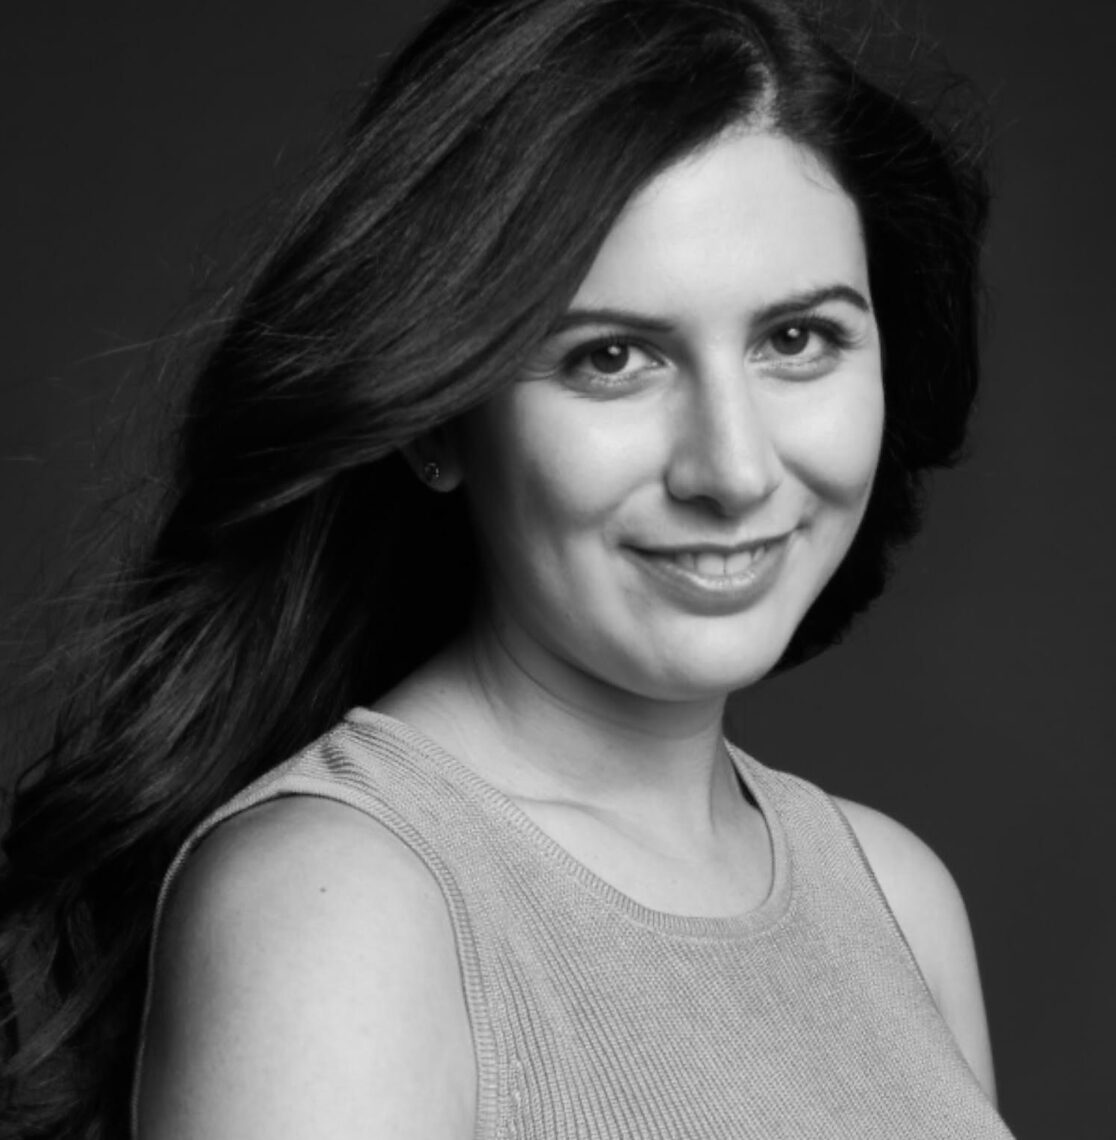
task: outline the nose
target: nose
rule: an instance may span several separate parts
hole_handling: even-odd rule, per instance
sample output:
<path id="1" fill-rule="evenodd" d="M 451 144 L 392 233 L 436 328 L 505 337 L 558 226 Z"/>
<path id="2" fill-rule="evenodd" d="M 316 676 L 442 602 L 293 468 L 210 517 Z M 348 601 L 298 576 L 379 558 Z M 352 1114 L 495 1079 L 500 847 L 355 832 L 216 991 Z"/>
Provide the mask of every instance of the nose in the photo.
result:
<path id="1" fill-rule="evenodd" d="M 748 377 L 738 372 L 731 375 L 704 378 L 690 386 L 684 410 L 680 409 L 673 426 L 674 438 L 666 478 L 668 492 L 675 501 L 707 504 L 721 516 L 739 516 L 769 498 L 784 478 L 783 466 L 761 403 L 757 399 Z"/>

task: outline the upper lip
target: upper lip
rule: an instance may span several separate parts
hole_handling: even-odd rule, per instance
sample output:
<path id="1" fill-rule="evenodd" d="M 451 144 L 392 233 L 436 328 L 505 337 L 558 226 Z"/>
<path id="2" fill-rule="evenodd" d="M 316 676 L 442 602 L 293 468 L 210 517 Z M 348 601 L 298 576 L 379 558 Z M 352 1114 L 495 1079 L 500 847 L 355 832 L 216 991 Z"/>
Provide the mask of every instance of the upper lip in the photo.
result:
<path id="1" fill-rule="evenodd" d="M 636 548 L 647 553 L 670 555 L 712 553 L 725 557 L 756 549 L 779 541 L 789 536 L 790 530 L 772 535 L 743 540 L 730 544 L 719 542 L 696 542 L 673 545 L 641 545 Z"/>

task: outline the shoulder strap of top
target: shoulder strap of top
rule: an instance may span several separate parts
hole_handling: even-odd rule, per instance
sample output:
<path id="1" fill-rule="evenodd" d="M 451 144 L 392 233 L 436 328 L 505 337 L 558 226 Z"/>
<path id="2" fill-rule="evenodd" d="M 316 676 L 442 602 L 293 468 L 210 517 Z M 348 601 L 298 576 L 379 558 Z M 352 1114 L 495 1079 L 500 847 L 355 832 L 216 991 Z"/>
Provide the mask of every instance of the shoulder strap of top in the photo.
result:
<path id="1" fill-rule="evenodd" d="M 201 843 L 218 825 L 253 807 L 283 796 L 303 795 L 329 799 L 360 810 L 382 824 L 421 858 L 439 885 L 449 913 L 462 972 L 462 980 L 479 1059 L 489 1059 L 494 1047 L 468 911 L 454 878 L 424 836 L 381 794 L 398 776 L 392 769 L 401 764 L 416 771 L 416 757 L 404 746 L 385 744 L 391 753 L 380 755 L 356 743 L 351 725 L 344 720 L 324 736 L 252 783 L 207 817 L 188 836 L 165 873 L 157 901 L 148 955 L 147 978 L 134 1070 L 130 1111 L 130 1135 L 137 1136 L 139 1091 L 148 1018 L 151 1009 L 158 938 L 168 897 L 184 864 Z"/>
<path id="2" fill-rule="evenodd" d="M 734 746 L 730 746 L 754 780 L 761 786 L 776 810 L 784 818 L 799 847 L 805 842 L 828 861 L 842 866 L 846 874 L 851 876 L 863 897 L 893 935 L 901 955 L 920 980 L 930 1000 L 936 1002 L 917 959 L 884 891 L 855 830 L 836 798 L 808 780 L 787 772 L 769 768 Z"/>

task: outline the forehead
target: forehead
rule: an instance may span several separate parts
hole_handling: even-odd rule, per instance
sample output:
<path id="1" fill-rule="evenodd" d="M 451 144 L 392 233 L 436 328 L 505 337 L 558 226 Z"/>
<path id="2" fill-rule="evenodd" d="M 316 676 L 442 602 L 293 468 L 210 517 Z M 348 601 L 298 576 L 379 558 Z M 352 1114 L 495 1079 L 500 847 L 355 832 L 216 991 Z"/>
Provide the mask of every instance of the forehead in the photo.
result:
<path id="1" fill-rule="evenodd" d="M 654 310 L 764 303 L 784 294 L 842 281 L 867 291 L 867 270 L 857 206 L 814 154 L 782 136 L 768 132 L 737 132 L 728 134 L 659 174 L 628 203 L 603 243 L 575 298 L 577 304 L 617 304 Z"/>

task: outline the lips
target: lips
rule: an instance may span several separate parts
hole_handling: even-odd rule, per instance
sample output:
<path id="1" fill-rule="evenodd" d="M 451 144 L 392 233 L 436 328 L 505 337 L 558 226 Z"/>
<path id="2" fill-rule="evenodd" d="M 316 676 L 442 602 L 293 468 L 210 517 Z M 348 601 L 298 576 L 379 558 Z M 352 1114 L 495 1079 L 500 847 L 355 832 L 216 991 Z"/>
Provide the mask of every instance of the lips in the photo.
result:
<path id="1" fill-rule="evenodd" d="M 640 555 L 670 565 L 697 577 L 715 580 L 744 576 L 774 548 L 785 541 L 789 534 L 779 534 L 769 537 L 731 545 L 717 544 L 696 544 L 692 546 L 638 548 Z"/>
<path id="2" fill-rule="evenodd" d="M 713 616 L 737 612 L 750 606 L 764 596 L 780 577 L 793 531 L 734 545 L 716 544 L 670 547 L 630 547 L 629 555 L 663 597 L 691 612 Z"/>

